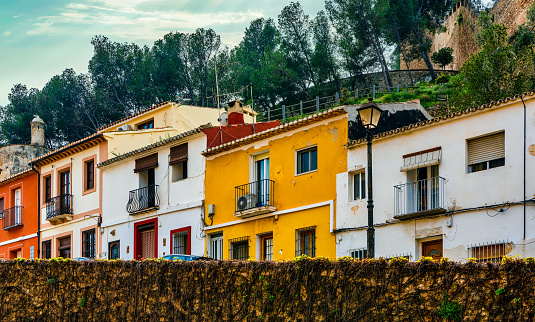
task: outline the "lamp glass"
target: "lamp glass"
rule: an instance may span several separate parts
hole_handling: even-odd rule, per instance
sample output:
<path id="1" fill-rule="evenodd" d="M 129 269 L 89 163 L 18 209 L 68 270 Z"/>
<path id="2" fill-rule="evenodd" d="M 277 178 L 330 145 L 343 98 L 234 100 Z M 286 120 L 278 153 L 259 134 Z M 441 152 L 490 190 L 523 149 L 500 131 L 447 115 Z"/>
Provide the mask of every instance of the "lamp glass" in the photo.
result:
<path id="1" fill-rule="evenodd" d="M 375 106 L 370 104 L 369 106 L 358 109 L 358 110 L 362 124 L 366 129 L 376 128 L 380 118 L 382 111 L 382 110 Z"/>

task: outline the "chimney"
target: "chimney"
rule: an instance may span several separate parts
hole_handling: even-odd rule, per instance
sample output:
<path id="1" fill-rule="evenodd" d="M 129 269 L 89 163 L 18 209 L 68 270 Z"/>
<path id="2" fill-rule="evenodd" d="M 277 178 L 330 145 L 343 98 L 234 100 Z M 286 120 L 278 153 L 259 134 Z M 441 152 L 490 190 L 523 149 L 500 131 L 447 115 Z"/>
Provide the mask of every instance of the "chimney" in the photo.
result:
<path id="1" fill-rule="evenodd" d="M 244 112 L 243 103 L 237 100 L 226 103 L 228 106 L 228 125 L 245 124 L 244 119 Z"/>
<path id="2" fill-rule="evenodd" d="M 45 124 L 43 120 L 37 115 L 34 115 L 34 119 L 31 122 L 31 145 L 35 145 L 44 147 L 45 145 L 45 135 L 44 137 L 45 129 Z"/>

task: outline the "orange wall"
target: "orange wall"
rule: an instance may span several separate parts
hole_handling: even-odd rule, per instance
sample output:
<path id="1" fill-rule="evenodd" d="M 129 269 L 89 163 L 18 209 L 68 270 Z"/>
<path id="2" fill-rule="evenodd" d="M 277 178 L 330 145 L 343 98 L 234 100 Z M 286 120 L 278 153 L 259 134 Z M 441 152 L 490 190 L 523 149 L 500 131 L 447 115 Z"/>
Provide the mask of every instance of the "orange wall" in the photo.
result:
<path id="1" fill-rule="evenodd" d="M 34 173 L 14 181 L 0 185 L 0 198 L 4 197 L 4 210 L 14 206 L 13 190 L 21 187 L 21 205 L 24 207 L 22 211 L 22 220 L 23 226 L 8 230 L 3 230 L 3 219 L 0 219 L 0 244 L 15 239 L 37 233 L 38 229 L 38 173 Z M 16 250 L 22 250 L 22 258 L 30 258 L 30 247 L 34 245 L 34 256 L 37 257 L 37 237 L 31 238 L 20 241 L 16 241 L 0 246 L 0 258 L 9 259 L 13 258 L 16 254 Z"/>

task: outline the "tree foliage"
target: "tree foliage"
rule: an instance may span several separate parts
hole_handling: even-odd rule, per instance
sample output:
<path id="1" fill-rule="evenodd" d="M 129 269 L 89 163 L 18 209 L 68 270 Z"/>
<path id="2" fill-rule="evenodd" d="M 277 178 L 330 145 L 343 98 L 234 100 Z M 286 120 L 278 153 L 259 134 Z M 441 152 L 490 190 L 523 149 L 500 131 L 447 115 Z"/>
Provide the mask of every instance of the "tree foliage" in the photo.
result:
<path id="1" fill-rule="evenodd" d="M 431 57 L 431 60 L 442 68 L 444 69 L 446 65 L 450 64 L 453 60 L 453 49 L 450 47 L 443 47 L 438 51 L 434 53 Z"/>

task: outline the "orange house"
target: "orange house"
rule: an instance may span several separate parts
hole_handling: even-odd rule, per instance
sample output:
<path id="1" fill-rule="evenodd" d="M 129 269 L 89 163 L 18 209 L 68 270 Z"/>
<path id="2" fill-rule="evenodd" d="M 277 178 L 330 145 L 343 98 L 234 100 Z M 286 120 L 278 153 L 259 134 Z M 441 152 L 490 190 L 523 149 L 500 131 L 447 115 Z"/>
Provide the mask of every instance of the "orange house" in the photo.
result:
<path id="1" fill-rule="evenodd" d="M 33 169 L 28 169 L 7 178 L 0 182 L 0 259 L 8 259 L 21 258 L 32 259 L 37 258 L 38 249 L 38 174 Z"/>

